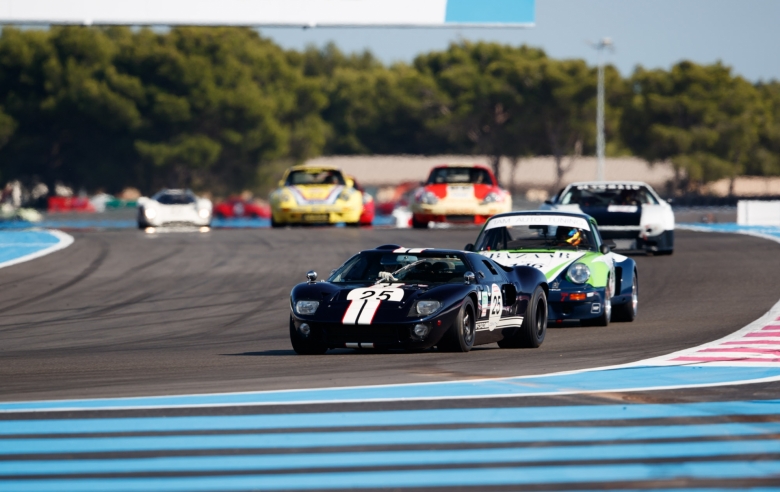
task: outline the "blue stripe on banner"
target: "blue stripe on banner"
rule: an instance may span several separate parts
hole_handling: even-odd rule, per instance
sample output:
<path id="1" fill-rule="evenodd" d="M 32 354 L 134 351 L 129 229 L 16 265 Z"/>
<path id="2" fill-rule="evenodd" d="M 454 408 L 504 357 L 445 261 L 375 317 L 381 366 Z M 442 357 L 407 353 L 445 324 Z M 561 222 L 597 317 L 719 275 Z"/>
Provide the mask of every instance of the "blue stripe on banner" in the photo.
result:
<path id="1" fill-rule="evenodd" d="M 93 409 L 241 405 L 257 405 L 322 402 L 443 399 L 450 398 L 481 398 L 561 394 L 609 391 L 619 391 L 743 383 L 769 378 L 780 378 L 780 367 L 643 366 L 585 371 L 572 374 L 557 374 L 528 377 L 436 383 L 300 390 L 152 397 L 0 403 L 0 411 L 26 411 L 60 409 Z"/>
<path id="2" fill-rule="evenodd" d="M 780 400 L 761 400 L 749 402 L 717 402 L 674 404 L 643 404 L 537 407 L 412 410 L 365 412 L 342 412 L 232 416 L 162 417 L 123 418 L 69 419 L 64 426 L 61 420 L 18 420 L 0 421 L 0 435 L 62 434 L 129 432 L 177 432 L 213 430 L 226 431 L 344 427 L 355 427 L 448 424 L 484 424 L 589 421 L 596 420 L 627 420 L 657 418 L 706 417 L 720 415 L 780 415 Z"/>
<path id="3" fill-rule="evenodd" d="M 448 0 L 445 19 L 445 23 L 472 24 L 510 24 L 533 25 L 535 21 L 535 0 Z"/>
<path id="4" fill-rule="evenodd" d="M 746 454 L 780 453 L 780 441 L 773 440 L 719 442 L 716 446 L 711 442 L 618 445 L 506 448 L 472 450 L 396 451 L 269 455 L 251 456 L 242 455 L 222 456 L 163 457 L 131 459 L 49 460 L 0 461 L 0 476 L 107 473 L 218 472 L 284 470 L 307 468 L 452 465 L 499 464 L 512 462 L 527 463 L 546 461 L 658 459 L 682 459 L 730 456 Z"/>
<path id="5" fill-rule="evenodd" d="M 559 442 L 648 439 L 718 437 L 735 436 L 755 436 L 768 433 L 780 433 L 780 423 L 770 422 L 753 423 L 647 426 L 591 427 L 494 428 L 431 430 L 276 433 L 266 434 L 159 436 L 82 438 L 49 438 L 1 439 L 0 455 L 78 453 L 244 449 L 287 449 L 320 447 L 483 443 L 488 444 L 522 442 Z"/>
<path id="6" fill-rule="evenodd" d="M 7 491 L 67 492 L 71 491 L 86 492 L 110 490 L 114 492 L 157 491 L 212 491 L 310 489 L 474 486 L 522 485 L 544 483 L 562 483 L 682 479 L 716 479 L 771 478 L 780 474 L 780 461 L 713 461 L 715 462 L 690 463 L 571 466 L 522 467 L 512 468 L 449 469 L 445 473 L 440 470 L 415 470 L 370 472 L 293 474 L 181 477 L 97 479 L 44 480 L 0 480 L 0 489 Z"/>

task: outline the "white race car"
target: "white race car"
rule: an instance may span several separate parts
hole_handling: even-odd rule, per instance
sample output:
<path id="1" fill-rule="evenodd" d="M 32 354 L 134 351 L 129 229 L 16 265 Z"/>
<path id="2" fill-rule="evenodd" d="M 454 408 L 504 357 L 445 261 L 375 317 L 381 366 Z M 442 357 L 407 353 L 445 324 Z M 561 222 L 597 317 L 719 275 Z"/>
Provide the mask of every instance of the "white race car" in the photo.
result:
<path id="1" fill-rule="evenodd" d="M 596 219 L 601 236 L 606 240 L 612 240 L 619 250 L 643 250 L 658 255 L 669 255 L 673 253 L 675 220 L 673 211 L 669 203 L 661 198 L 651 186 L 641 182 L 631 182 L 605 181 L 603 182 L 585 182 L 573 183 L 562 190 L 553 198 L 540 207 L 543 210 L 554 210 L 563 212 L 584 213 Z"/>
<path id="2" fill-rule="evenodd" d="M 169 189 L 164 189 L 150 198 L 142 197 L 138 200 L 138 226 L 142 229 L 153 227 L 185 225 L 200 227 L 208 227 L 212 219 L 212 202 L 208 199 L 197 197 L 191 190 Z"/>

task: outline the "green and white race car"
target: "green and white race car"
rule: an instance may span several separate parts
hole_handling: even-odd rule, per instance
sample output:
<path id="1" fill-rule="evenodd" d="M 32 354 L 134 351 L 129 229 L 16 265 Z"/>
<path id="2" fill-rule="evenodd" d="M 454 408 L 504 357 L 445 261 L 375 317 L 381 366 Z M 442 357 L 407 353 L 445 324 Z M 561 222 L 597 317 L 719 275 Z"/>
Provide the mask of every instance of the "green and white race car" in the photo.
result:
<path id="1" fill-rule="evenodd" d="M 530 265 L 542 271 L 547 278 L 549 322 L 553 324 L 569 321 L 605 326 L 611 321 L 633 321 L 637 315 L 638 303 L 638 278 L 636 264 L 633 259 L 611 252 L 611 246 L 602 241 L 596 222 L 592 217 L 582 214 L 547 211 L 511 212 L 494 216 L 485 223 L 475 243 L 466 246 L 465 250 L 478 252 L 505 266 Z"/>

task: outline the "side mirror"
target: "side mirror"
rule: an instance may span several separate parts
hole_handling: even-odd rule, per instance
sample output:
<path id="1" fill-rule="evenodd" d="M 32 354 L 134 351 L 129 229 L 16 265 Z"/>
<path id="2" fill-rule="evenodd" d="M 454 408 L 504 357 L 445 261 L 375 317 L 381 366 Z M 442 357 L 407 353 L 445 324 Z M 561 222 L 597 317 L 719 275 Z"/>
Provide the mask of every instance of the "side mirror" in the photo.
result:
<path id="1" fill-rule="evenodd" d="M 607 241 L 601 244 L 600 251 L 603 254 L 607 254 L 616 248 L 616 244 L 612 241 Z"/>
<path id="2" fill-rule="evenodd" d="M 673 198 L 669 198 L 665 200 L 667 201 L 666 202 L 670 204 L 672 204 L 674 200 Z"/>
<path id="3" fill-rule="evenodd" d="M 306 276 L 309 283 L 313 283 L 315 282 L 317 278 L 317 274 L 314 270 L 307 272 Z"/>
<path id="4" fill-rule="evenodd" d="M 476 282 L 476 277 L 473 271 L 468 271 L 464 273 L 464 278 L 466 286 L 467 285 L 475 284 Z"/>
<path id="5" fill-rule="evenodd" d="M 465 252 L 466 251 L 474 251 L 474 246 L 471 242 L 464 247 Z"/>
<path id="6" fill-rule="evenodd" d="M 285 183 L 285 181 L 284 180 L 280 180 L 278 183 L 278 187 L 284 187 Z"/>

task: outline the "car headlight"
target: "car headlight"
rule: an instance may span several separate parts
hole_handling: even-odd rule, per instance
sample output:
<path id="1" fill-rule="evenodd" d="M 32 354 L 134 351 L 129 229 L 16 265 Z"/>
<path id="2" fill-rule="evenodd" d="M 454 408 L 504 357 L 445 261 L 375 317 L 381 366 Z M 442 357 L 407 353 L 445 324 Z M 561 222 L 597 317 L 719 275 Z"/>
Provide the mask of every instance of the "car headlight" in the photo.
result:
<path id="1" fill-rule="evenodd" d="M 439 200 L 437 196 L 433 193 L 429 191 L 426 191 L 418 196 L 418 202 L 422 204 L 432 205 L 437 203 Z"/>
<path id="2" fill-rule="evenodd" d="M 157 211 L 153 208 L 146 208 L 145 206 L 144 211 L 144 216 L 148 219 L 153 219 L 157 216 Z"/>
<path id="3" fill-rule="evenodd" d="M 277 192 L 276 193 L 274 198 L 279 202 L 277 203 L 283 203 L 287 202 L 294 201 L 294 196 L 289 192 L 285 190 L 281 190 Z"/>
<path id="4" fill-rule="evenodd" d="M 578 284 L 584 284 L 590 277 L 591 273 L 589 269 L 585 264 L 581 263 L 576 263 L 570 267 L 567 274 L 568 279 L 572 282 Z"/>
<path id="5" fill-rule="evenodd" d="M 498 193 L 494 192 L 489 192 L 485 197 L 482 202 L 482 204 L 487 204 L 502 201 L 503 197 Z"/>
<path id="6" fill-rule="evenodd" d="M 306 300 L 302 300 L 296 302 L 295 308 L 296 312 L 301 315 L 309 315 L 314 314 L 317 309 L 319 305 L 319 301 Z"/>
<path id="7" fill-rule="evenodd" d="M 346 188 L 340 193 L 339 198 L 341 200 L 347 201 L 351 198 L 354 193 L 354 190 L 350 188 Z"/>
<path id="8" fill-rule="evenodd" d="M 426 316 L 430 315 L 434 313 L 441 307 L 441 303 L 436 300 L 421 300 L 416 303 L 416 310 L 418 314 L 422 316 Z"/>
<path id="9" fill-rule="evenodd" d="M 205 209 L 200 209 L 198 212 L 199 217 L 205 219 L 209 217 L 211 213 L 212 212 L 208 209 L 207 209 L 203 208 Z"/>

